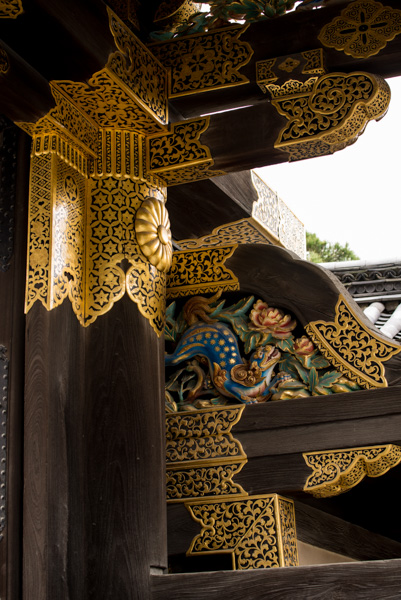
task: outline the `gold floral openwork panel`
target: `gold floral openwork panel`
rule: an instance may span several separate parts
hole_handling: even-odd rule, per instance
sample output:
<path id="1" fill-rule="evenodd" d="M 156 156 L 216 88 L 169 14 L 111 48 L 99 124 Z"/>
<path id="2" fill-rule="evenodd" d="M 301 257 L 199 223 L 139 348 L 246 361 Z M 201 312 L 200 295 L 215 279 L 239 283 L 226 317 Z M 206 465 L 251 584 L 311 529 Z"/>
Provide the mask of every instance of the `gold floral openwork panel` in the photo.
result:
<path id="1" fill-rule="evenodd" d="M 333 153 L 355 142 L 370 120 L 378 120 L 386 113 L 390 100 L 390 88 L 382 77 L 360 72 L 355 72 L 350 74 L 332 73 L 318 77 L 312 77 L 306 82 L 290 80 L 281 86 L 270 83 L 267 87 L 272 96 L 272 103 L 280 114 L 286 117 L 288 123 L 280 132 L 274 146 L 289 154 L 290 160 L 299 160 Z"/>
<path id="2" fill-rule="evenodd" d="M 305 51 L 301 53 L 264 60 L 256 62 L 256 79 L 257 83 L 263 92 L 268 92 L 268 84 L 274 83 L 278 80 L 282 81 L 286 79 L 290 76 L 294 79 L 305 79 L 314 75 L 322 75 L 326 72 L 323 49 L 319 48 L 314 50 Z"/>
<path id="3" fill-rule="evenodd" d="M 185 504 L 192 517 L 201 527 L 201 533 L 194 538 L 186 555 L 214 554 L 225 553 L 231 554 L 233 569 L 241 570 L 259 568 L 271 568 L 283 566 L 298 566 L 298 560 L 294 506 L 292 501 L 273 494 L 223 500 L 192 503 Z"/>
<path id="4" fill-rule="evenodd" d="M 177 97 L 193 93 L 233 86 L 250 82 L 248 78 L 240 73 L 241 68 L 245 66 L 252 57 L 253 51 L 249 44 L 238 39 L 246 28 L 231 26 L 229 28 L 219 29 L 206 33 L 193 35 L 166 42 L 154 44 L 149 47 L 154 55 L 158 58 L 165 68 L 170 68 L 172 73 L 171 86 L 169 97 Z"/>
<path id="5" fill-rule="evenodd" d="M 364 59 L 379 53 L 392 40 L 401 33 L 401 10 L 386 6 L 374 0 L 358 0 L 351 3 L 342 11 L 341 15 L 322 28 L 318 38 L 324 46 L 333 48 L 355 58 Z"/>
<path id="6" fill-rule="evenodd" d="M 335 320 L 331 322 L 319 321 L 310 322 L 306 327 L 308 333 L 321 352 L 342 372 L 364 388 L 387 387 L 388 383 L 385 374 L 385 362 L 395 355 L 401 352 L 401 345 L 385 340 L 383 336 L 377 335 L 359 320 L 347 303 L 344 297 L 340 295 L 335 308 Z"/>
<path id="7" fill-rule="evenodd" d="M 175 252 L 173 254 L 172 266 L 167 278 L 167 297 L 170 298 L 199 294 L 215 293 L 217 291 L 234 291 L 239 289 L 239 284 L 238 279 L 231 270 L 227 268 L 224 264 L 228 258 L 232 256 L 237 246 L 234 245 L 210 248 Z"/>
<path id="8" fill-rule="evenodd" d="M 393 444 L 384 445 L 307 453 L 303 454 L 305 462 L 313 471 L 305 483 L 304 491 L 320 498 L 335 496 L 345 492 L 354 487 L 366 477 L 379 477 L 401 462 L 401 447 Z"/>
<path id="9" fill-rule="evenodd" d="M 167 442 L 166 447 L 167 469 L 167 502 L 182 502 L 188 499 L 222 497 L 233 495 L 248 495 L 240 485 L 233 482 L 233 478 L 243 467 L 246 462 L 247 458 L 239 441 L 234 438 L 231 432 L 232 428 L 240 419 L 245 406 L 231 406 L 222 408 L 203 409 L 193 412 L 170 413 L 166 415 L 166 432 Z"/>

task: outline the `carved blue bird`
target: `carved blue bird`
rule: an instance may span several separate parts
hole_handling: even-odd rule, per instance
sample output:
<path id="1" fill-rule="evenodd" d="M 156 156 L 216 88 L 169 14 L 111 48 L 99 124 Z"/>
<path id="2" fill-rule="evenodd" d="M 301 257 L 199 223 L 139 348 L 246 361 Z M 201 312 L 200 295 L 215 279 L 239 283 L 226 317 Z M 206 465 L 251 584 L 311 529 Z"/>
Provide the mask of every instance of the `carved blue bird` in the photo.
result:
<path id="1" fill-rule="evenodd" d="M 166 355 L 165 362 L 166 366 L 176 365 L 197 356 L 205 357 L 208 363 L 211 379 L 218 391 L 225 396 L 233 397 L 244 403 L 253 403 L 266 396 L 269 392 L 272 372 L 281 355 L 278 349 L 269 345 L 259 347 L 252 354 L 249 361 L 244 361 L 241 356 L 235 335 L 229 327 L 221 322 L 211 323 L 196 322 L 184 332 L 173 354 Z"/>

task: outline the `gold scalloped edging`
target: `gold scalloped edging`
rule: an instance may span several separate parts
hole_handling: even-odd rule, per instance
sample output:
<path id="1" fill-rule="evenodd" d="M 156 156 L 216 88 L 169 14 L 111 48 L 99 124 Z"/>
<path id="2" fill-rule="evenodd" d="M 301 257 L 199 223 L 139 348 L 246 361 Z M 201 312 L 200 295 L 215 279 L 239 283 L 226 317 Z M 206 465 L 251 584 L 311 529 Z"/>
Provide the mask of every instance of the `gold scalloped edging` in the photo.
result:
<path id="1" fill-rule="evenodd" d="M 270 494 L 209 501 L 189 502 L 185 504 L 193 520 L 201 525 L 201 533 L 194 538 L 187 553 L 188 556 L 225 553 L 231 554 L 233 569 L 270 568 L 286 566 L 298 566 L 298 560 L 294 505 L 292 501 L 275 494 Z"/>
<path id="2" fill-rule="evenodd" d="M 401 33 L 401 10 L 393 9 L 373 0 L 358 0 L 351 3 L 341 12 L 341 16 L 335 18 L 323 27 L 319 34 L 318 38 L 323 45 L 335 49 L 355 58 L 364 59 L 377 54 L 392 40 Z"/>
<path id="3" fill-rule="evenodd" d="M 312 77 L 306 82 L 290 80 L 281 86 L 268 83 L 267 88 L 272 95 L 272 103 L 280 114 L 286 117 L 289 123 L 280 131 L 274 147 L 290 154 L 290 160 L 297 160 L 330 154 L 342 149 L 355 142 L 370 120 L 378 120 L 387 112 L 390 100 L 390 88 L 383 78 L 363 72 L 348 73 L 331 73 L 318 77 Z"/>
<path id="4" fill-rule="evenodd" d="M 172 267 L 167 277 L 167 298 L 173 298 L 190 295 L 212 293 L 219 291 L 235 291 L 239 289 L 239 281 L 232 271 L 224 266 L 225 261 L 232 256 L 238 245 L 225 246 L 176 252 L 173 253 Z"/>
<path id="5" fill-rule="evenodd" d="M 186 501 L 190 499 L 203 498 L 221 498 L 236 495 L 247 496 L 245 490 L 239 485 L 233 482 L 233 478 L 243 467 L 248 460 L 240 442 L 233 437 L 231 429 L 240 420 L 245 406 L 231 406 L 222 408 L 201 409 L 195 412 L 190 411 L 166 414 L 166 431 L 167 443 L 166 447 L 167 467 L 167 499 L 169 503 Z"/>
<path id="6" fill-rule="evenodd" d="M 388 445 L 374 446 L 346 449 L 304 453 L 303 456 L 307 465 L 313 469 L 313 473 L 308 477 L 303 490 L 319 498 L 335 496 L 345 492 L 354 487 L 366 477 L 378 477 L 384 475 L 387 471 L 401 463 L 401 447 L 393 444 Z"/>
<path id="7" fill-rule="evenodd" d="M 318 321 L 311 322 L 304 327 L 315 344 L 326 358 L 337 368 L 351 379 L 366 389 L 381 387 L 387 387 L 388 383 L 385 374 L 385 368 L 383 364 L 395 355 L 401 352 L 401 345 L 387 341 L 381 336 L 376 334 L 362 323 L 347 303 L 344 297 L 340 295 L 335 308 L 335 318 L 334 322 Z"/>

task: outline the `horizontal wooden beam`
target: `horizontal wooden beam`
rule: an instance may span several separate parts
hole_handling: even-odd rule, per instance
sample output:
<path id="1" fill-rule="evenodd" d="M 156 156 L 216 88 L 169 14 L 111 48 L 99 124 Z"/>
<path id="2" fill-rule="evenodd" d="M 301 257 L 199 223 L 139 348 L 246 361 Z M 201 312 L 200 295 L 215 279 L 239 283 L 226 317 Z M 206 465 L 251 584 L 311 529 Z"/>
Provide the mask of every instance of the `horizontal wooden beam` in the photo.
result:
<path id="1" fill-rule="evenodd" d="M 205 573 L 199 573 L 153 576 L 151 580 L 154 600 L 205 600 L 259 600 L 263 598 L 282 600 L 320 600 L 324 598 L 336 598 L 336 600 L 365 600 L 369 598 L 380 598 L 380 600 L 394 600 L 399 597 L 401 586 L 401 559 L 388 561 L 349 563 L 308 567 L 293 567 L 276 569 Z"/>
<path id="2" fill-rule="evenodd" d="M 361 70 L 377 74 L 385 78 L 401 75 L 401 35 L 396 36 L 391 40 L 378 52 L 364 59 L 356 58 L 336 49 L 324 46 L 318 36 L 323 27 L 337 17 L 350 2 L 346 0 L 332 3 L 318 10 L 308 11 L 296 11 L 277 18 L 252 23 L 239 35 L 240 44 L 249 44 L 249 57 L 238 70 L 238 83 L 214 89 L 205 88 L 210 80 L 210 63 L 207 64 L 203 83 L 200 65 L 196 71 L 197 87 L 193 90 L 185 89 L 180 96 L 171 98 L 172 105 L 186 118 L 216 111 L 250 105 L 265 101 L 266 97 L 257 84 L 257 63 L 269 59 L 294 55 L 307 50 L 323 48 L 327 72 L 349 72 Z M 160 43 L 149 47 L 162 60 L 172 60 L 172 80 L 178 77 L 182 68 L 187 72 L 186 62 L 188 58 L 185 53 L 177 54 L 174 48 L 181 38 L 177 38 L 162 44 L 163 51 L 159 49 Z M 211 35 L 196 36 L 197 50 L 202 56 L 202 47 L 207 51 L 208 60 L 211 60 L 212 45 L 208 39 Z M 387 0 L 384 6 L 399 9 L 399 0 Z M 217 51 L 215 68 L 218 68 L 219 55 Z"/>

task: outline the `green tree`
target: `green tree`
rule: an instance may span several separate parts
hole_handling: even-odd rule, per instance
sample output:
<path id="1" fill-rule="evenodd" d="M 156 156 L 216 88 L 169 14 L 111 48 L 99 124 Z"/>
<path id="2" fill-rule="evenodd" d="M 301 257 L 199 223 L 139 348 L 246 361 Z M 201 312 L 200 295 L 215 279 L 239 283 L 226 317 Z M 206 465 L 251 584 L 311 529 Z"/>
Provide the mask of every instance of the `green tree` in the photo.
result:
<path id="1" fill-rule="evenodd" d="M 359 258 L 349 247 L 348 242 L 343 246 L 337 242 L 333 244 L 324 240 L 321 240 L 315 233 L 306 232 L 306 245 L 308 257 L 308 260 L 315 263 L 326 262 L 338 262 L 350 260 L 358 260 Z"/>

